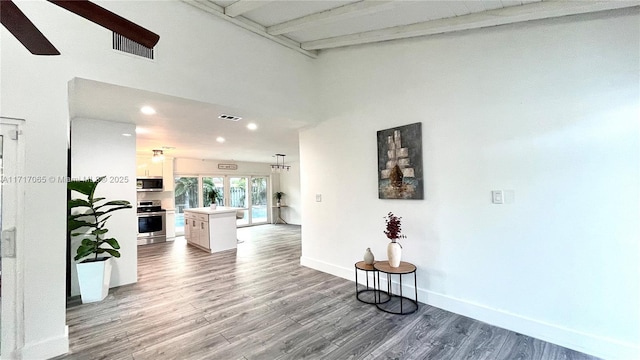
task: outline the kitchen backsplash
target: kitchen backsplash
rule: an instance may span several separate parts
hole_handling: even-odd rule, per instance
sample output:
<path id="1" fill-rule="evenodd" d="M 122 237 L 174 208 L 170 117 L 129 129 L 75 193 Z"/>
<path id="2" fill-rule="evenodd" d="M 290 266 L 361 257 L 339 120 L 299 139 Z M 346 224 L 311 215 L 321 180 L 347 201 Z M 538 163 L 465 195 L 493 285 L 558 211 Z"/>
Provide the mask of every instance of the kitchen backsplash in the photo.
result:
<path id="1" fill-rule="evenodd" d="M 160 192 L 137 192 L 137 201 L 148 200 L 160 200 L 162 208 L 166 210 L 174 210 L 175 206 L 174 191 L 164 191 Z"/>

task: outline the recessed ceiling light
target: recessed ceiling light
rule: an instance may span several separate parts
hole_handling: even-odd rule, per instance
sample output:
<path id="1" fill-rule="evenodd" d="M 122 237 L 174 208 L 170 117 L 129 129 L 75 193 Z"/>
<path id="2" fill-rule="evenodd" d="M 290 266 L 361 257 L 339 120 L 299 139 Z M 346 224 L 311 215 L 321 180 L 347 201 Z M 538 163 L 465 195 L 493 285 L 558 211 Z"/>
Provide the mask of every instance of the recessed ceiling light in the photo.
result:
<path id="1" fill-rule="evenodd" d="M 123 133 L 122 136 L 129 137 L 133 136 L 132 135 L 131 133 Z"/>
<path id="2" fill-rule="evenodd" d="M 220 143 L 224 143 L 225 142 L 225 138 L 221 137 L 217 137 L 216 140 L 216 141 Z"/>
<path id="3" fill-rule="evenodd" d="M 142 134 L 149 133 L 149 132 L 150 131 L 145 128 L 140 127 L 136 127 L 135 131 L 137 135 L 138 134 Z"/>
<path id="4" fill-rule="evenodd" d="M 257 129 L 257 125 L 254 123 L 249 123 L 247 126 L 248 129 L 251 130 L 255 130 Z"/>
<path id="5" fill-rule="evenodd" d="M 142 106 L 140 110 L 143 114 L 148 115 L 152 115 L 156 113 L 156 110 L 150 106 Z"/>

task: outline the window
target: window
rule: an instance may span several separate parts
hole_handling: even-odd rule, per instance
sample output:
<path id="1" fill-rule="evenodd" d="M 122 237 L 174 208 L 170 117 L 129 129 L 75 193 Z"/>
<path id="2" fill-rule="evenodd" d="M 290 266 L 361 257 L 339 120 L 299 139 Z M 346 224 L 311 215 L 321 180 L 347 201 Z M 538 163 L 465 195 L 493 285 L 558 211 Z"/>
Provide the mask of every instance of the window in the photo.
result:
<path id="1" fill-rule="evenodd" d="M 244 226 L 267 223 L 269 219 L 269 213 L 268 209 L 269 203 L 269 176 L 244 176 L 211 175 L 207 176 L 175 176 L 175 196 L 176 214 L 175 219 L 176 235 L 184 235 L 184 209 L 210 206 L 211 202 L 210 195 L 212 189 L 216 188 L 222 194 L 222 200 L 218 201 L 218 205 L 240 208 L 236 217 L 238 226 Z"/>
<path id="2" fill-rule="evenodd" d="M 213 188 L 217 189 L 222 198 L 217 200 L 217 204 L 221 206 L 225 205 L 224 188 L 224 177 L 203 177 L 202 180 L 203 206 L 207 207 L 211 205 L 211 194 Z"/>

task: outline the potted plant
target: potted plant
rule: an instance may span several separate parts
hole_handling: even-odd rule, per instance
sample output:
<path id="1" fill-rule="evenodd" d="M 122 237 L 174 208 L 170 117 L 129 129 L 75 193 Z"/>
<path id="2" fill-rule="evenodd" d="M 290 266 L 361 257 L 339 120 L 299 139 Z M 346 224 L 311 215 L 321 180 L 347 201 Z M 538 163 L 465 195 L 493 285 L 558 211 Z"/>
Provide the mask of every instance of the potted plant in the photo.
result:
<path id="1" fill-rule="evenodd" d="M 222 201 L 222 192 L 221 190 L 214 186 L 210 190 L 209 194 L 209 198 L 211 201 L 211 209 L 216 209 L 218 201 Z"/>
<path id="2" fill-rule="evenodd" d="M 383 231 L 387 237 L 391 240 L 387 247 L 387 252 L 389 264 L 392 267 L 398 267 L 400 263 L 401 259 L 401 253 L 402 247 L 398 240 L 400 238 L 406 238 L 405 234 L 401 234 L 401 217 L 397 217 L 390 211 L 386 217 L 385 216 L 386 229 Z"/>
<path id="3" fill-rule="evenodd" d="M 72 181 L 67 184 L 68 190 L 79 192 L 87 198 L 74 198 L 68 201 L 69 216 L 68 221 L 68 231 L 71 237 L 81 237 L 81 242 L 77 249 L 74 260 L 84 260 L 76 264 L 82 301 L 84 303 L 104 300 L 108 293 L 112 264 L 111 257 L 120 257 L 120 245 L 116 239 L 105 237 L 107 232 L 106 223 L 114 211 L 132 208 L 131 204 L 125 200 L 108 200 L 103 197 L 95 197 L 95 192 L 98 185 L 106 177 L 100 177 L 94 181 Z M 107 254 L 111 256 L 98 256 Z"/>
<path id="4" fill-rule="evenodd" d="M 282 199 L 285 194 L 284 192 L 279 191 L 274 193 L 274 197 L 276 200 L 276 206 L 279 207 L 280 207 L 282 203 L 281 202 Z"/>

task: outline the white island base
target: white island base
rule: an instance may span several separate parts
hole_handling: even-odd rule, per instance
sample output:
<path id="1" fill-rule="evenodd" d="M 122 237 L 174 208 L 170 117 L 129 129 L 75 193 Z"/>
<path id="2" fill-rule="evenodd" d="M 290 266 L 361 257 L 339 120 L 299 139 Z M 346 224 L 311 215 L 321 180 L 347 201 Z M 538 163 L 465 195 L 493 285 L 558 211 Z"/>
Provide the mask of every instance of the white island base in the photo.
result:
<path id="1" fill-rule="evenodd" d="M 209 207 L 199 208 L 184 209 L 185 225 L 185 237 L 188 243 L 211 253 L 223 251 L 237 248 L 237 243 L 236 214 L 239 208 L 224 207 L 218 206 L 215 210 Z"/>

